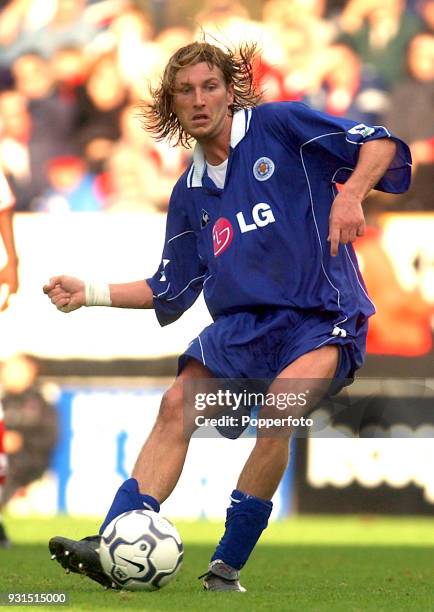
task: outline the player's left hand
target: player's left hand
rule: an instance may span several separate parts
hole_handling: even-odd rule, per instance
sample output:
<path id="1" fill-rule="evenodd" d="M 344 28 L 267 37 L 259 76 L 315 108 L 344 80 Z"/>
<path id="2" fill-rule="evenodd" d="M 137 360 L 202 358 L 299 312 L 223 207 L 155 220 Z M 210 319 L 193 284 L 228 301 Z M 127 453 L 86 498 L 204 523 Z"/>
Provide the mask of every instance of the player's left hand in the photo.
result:
<path id="1" fill-rule="evenodd" d="M 339 192 L 334 201 L 331 208 L 329 220 L 329 234 L 327 239 L 330 243 L 330 248 L 331 256 L 336 256 L 338 252 L 339 243 L 344 244 L 355 241 L 357 237 L 365 235 L 365 221 L 361 201 L 358 197 L 343 190 Z"/>
<path id="2" fill-rule="evenodd" d="M 3 311 L 7 309 L 9 305 L 9 300 L 10 296 L 17 293 L 18 287 L 18 281 L 17 264 L 14 262 L 8 262 L 5 267 L 0 270 L 0 286 L 5 288 L 2 292 L 4 292 L 4 296 L 1 304 L 0 305 L 0 311 Z"/>

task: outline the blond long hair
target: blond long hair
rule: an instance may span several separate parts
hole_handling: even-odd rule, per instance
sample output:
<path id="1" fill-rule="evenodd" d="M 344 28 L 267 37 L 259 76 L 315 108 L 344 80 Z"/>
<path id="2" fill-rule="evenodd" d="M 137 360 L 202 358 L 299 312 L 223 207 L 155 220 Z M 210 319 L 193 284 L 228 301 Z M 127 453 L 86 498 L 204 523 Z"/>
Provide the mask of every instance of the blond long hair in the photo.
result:
<path id="1" fill-rule="evenodd" d="M 144 128 L 153 134 L 156 140 L 168 139 L 189 149 L 193 138 L 183 129 L 173 109 L 174 86 L 177 72 L 182 68 L 205 62 L 211 67 L 216 67 L 221 70 L 226 86 L 233 84 L 234 90 L 234 100 L 231 110 L 233 112 L 240 109 L 256 106 L 261 101 L 262 93 L 257 90 L 254 79 L 252 62 L 257 54 L 257 48 L 255 44 L 243 44 L 233 50 L 227 48 L 223 51 L 220 47 L 204 42 L 194 42 L 181 48 L 172 56 L 167 64 L 160 82 L 156 88 L 150 88 L 152 102 L 142 104 L 142 112 Z"/>

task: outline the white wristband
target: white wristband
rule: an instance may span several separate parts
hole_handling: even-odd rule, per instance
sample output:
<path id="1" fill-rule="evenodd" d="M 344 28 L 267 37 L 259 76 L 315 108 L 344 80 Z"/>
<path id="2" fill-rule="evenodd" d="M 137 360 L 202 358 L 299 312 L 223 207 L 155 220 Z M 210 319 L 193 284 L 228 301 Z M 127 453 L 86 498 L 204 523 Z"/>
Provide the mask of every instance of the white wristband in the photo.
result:
<path id="1" fill-rule="evenodd" d="M 109 284 L 100 282 L 85 282 L 85 306 L 111 306 L 112 304 L 110 294 Z"/>

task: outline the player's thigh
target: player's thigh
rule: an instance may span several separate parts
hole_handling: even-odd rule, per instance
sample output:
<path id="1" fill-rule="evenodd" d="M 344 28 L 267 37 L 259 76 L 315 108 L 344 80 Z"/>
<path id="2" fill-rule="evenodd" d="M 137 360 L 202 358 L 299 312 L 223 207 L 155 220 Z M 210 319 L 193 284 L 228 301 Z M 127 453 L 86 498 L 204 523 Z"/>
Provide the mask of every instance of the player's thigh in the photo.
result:
<path id="1" fill-rule="evenodd" d="M 282 370 L 278 375 L 275 380 L 284 379 L 296 379 L 300 378 L 323 379 L 333 379 L 339 362 L 339 347 L 336 345 L 327 345 L 304 354 L 296 359 Z"/>
<path id="2" fill-rule="evenodd" d="M 270 397 L 275 397 L 275 402 L 270 403 L 271 411 L 279 415 L 284 415 L 300 416 L 312 410 L 322 397 L 326 395 L 330 388 L 331 383 L 336 373 L 339 361 L 339 354 L 340 348 L 336 345 L 328 345 L 306 353 L 299 357 L 281 371 L 270 386 L 268 392 Z"/>
<path id="3" fill-rule="evenodd" d="M 181 384 L 186 380 L 193 378 L 201 378 L 205 379 L 214 378 L 214 376 L 210 370 L 205 366 L 201 363 L 195 359 L 190 357 L 176 379 L 174 384 L 180 383 Z"/>

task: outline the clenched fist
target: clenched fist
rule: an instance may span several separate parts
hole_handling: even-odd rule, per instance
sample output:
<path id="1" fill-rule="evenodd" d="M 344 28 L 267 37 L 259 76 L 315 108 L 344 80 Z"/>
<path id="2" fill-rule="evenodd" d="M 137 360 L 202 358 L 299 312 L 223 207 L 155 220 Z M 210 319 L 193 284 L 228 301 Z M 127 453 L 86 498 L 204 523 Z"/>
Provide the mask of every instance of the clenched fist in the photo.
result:
<path id="1" fill-rule="evenodd" d="M 57 309 L 65 313 L 71 312 L 79 308 L 85 304 L 85 283 L 77 278 L 63 275 L 61 276 L 56 276 L 51 278 L 48 284 L 43 287 L 43 291 L 50 299 Z"/>

